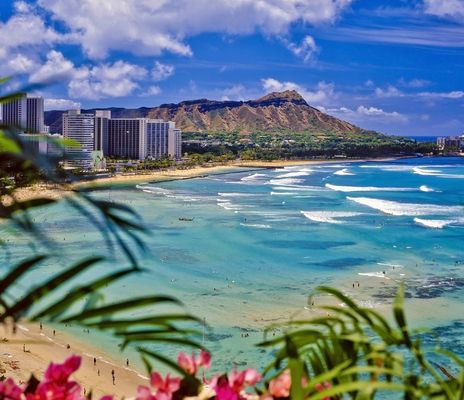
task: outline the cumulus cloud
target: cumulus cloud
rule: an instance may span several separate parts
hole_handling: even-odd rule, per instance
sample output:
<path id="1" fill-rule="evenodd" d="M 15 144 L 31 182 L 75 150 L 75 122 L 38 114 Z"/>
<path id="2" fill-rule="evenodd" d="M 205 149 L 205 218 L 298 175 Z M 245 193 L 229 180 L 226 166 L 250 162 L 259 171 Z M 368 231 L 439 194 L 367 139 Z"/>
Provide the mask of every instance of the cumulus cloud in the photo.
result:
<path id="1" fill-rule="evenodd" d="M 184 41 L 187 37 L 207 32 L 214 32 L 237 35 L 250 34 L 256 32 L 260 32 L 266 35 L 285 35 L 292 24 L 299 22 L 314 24 L 333 21 L 351 4 L 352 0 L 242 0 L 238 1 L 222 0 L 194 0 L 162 0 L 158 1 L 146 0 L 113 0 L 109 2 L 99 2 L 92 0 L 37 0 L 40 6 L 52 14 L 53 18 L 64 23 L 75 39 L 82 47 L 87 55 L 94 59 L 102 59 L 112 50 L 122 50 L 141 55 L 157 55 L 165 51 L 187 56 L 192 54 L 191 48 Z"/>
<path id="2" fill-rule="evenodd" d="M 174 74 L 174 66 L 170 65 L 163 64 L 157 61 L 156 61 L 153 69 L 152 70 L 151 75 L 154 81 L 160 81 L 164 80 L 168 78 Z"/>
<path id="3" fill-rule="evenodd" d="M 23 74 L 32 72 L 37 66 L 36 62 L 34 60 L 23 54 L 15 54 L 8 59 L 2 66 L 0 69 L 2 73 L 9 74 Z"/>
<path id="4" fill-rule="evenodd" d="M 334 108 L 324 108 L 318 107 L 322 111 L 335 116 L 349 121 L 356 124 L 360 124 L 373 121 L 383 123 L 393 122 L 404 123 L 408 122 L 408 118 L 407 116 L 396 111 L 386 111 L 377 107 L 360 105 L 354 110 L 346 107 Z"/>
<path id="5" fill-rule="evenodd" d="M 431 85 L 432 82 L 428 80 L 420 79 L 416 79 L 406 80 L 402 77 L 398 82 L 399 85 L 403 87 L 410 88 L 422 88 Z"/>
<path id="6" fill-rule="evenodd" d="M 89 67 L 85 66 L 75 70 L 74 75 L 68 85 L 70 97 L 77 98 L 97 100 L 107 97 L 117 97 L 126 96 L 132 94 L 139 86 L 137 82 L 142 79 L 147 75 L 147 71 L 142 67 L 119 60 L 111 64 L 105 64 Z"/>
<path id="7" fill-rule="evenodd" d="M 54 50 L 51 50 L 47 55 L 47 61 L 37 69 L 30 75 L 29 80 L 31 83 L 48 82 L 52 80 L 64 79 L 68 78 L 74 74 L 74 64 L 70 61 L 64 57 L 62 53 Z"/>
<path id="8" fill-rule="evenodd" d="M 463 91 L 457 90 L 459 91 L 441 92 L 421 92 L 417 94 L 419 97 L 429 99 L 459 99 L 464 98 L 464 91 Z"/>
<path id="9" fill-rule="evenodd" d="M 162 89 L 157 85 L 153 85 L 151 86 L 150 86 L 144 91 L 140 94 L 141 97 L 156 96 L 162 93 Z"/>
<path id="10" fill-rule="evenodd" d="M 400 90 L 395 87 L 391 85 L 390 85 L 385 89 L 384 89 L 377 87 L 375 90 L 375 95 L 380 98 L 398 97 L 402 97 L 405 95 Z"/>
<path id="11" fill-rule="evenodd" d="M 460 18 L 464 18 L 464 0 L 424 0 L 424 8 L 426 13 L 429 14 L 441 17 L 446 17 L 456 19 Z"/>
<path id="12" fill-rule="evenodd" d="M 221 100 L 226 101 L 234 100 L 235 101 L 242 101 L 247 100 L 247 95 L 245 86 L 241 84 L 236 84 L 238 85 L 233 85 L 232 87 L 224 89 L 222 92 Z"/>
<path id="13" fill-rule="evenodd" d="M 82 105 L 78 102 L 73 101 L 69 99 L 53 98 L 45 98 L 44 102 L 44 106 L 45 110 L 63 110 L 80 109 Z"/>
<path id="14" fill-rule="evenodd" d="M 57 43 L 68 41 L 68 35 L 57 33 L 54 29 L 47 27 L 44 21 L 40 16 L 29 13 L 21 4 L 19 8 L 24 11 L 14 15 L 4 23 L 0 22 L 0 57 L 2 58 L 11 53 L 13 49 L 28 47 L 35 48 L 39 46 L 50 45 Z"/>
<path id="15" fill-rule="evenodd" d="M 287 48 L 296 56 L 302 58 L 306 62 L 310 61 L 317 54 L 319 50 L 313 37 L 309 35 L 305 36 L 300 45 L 298 45 L 292 42 L 287 42 Z"/>
<path id="16" fill-rule="evenodd" d="M 320 81 L 314 88 L 310 89 L 291 81 L 280 81 L 273 78 L 269 78 L 265 79 L 262 79 L 262 83 L 263 89 L 267 92 L 278 92 L 290 90 L 296 90 L 309 104 L 316 105 L 322 105 L 331 104 L 339 95 L 335 91 L 335 85 L 332 83 L 328 83 L 324 81 Z"/>

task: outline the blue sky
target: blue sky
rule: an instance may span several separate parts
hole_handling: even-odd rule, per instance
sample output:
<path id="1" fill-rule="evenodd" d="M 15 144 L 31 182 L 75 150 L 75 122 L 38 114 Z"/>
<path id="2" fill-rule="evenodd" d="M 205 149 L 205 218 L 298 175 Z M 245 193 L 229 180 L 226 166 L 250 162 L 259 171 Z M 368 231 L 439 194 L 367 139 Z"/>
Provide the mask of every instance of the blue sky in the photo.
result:
<path id="1" fill-rule="evenodd" d="M 260 97 L 268 92 L 295 89 L 313 106 L 363 127 L 391 134 L 412 135 L 460 134 L 464 131 L 464 0 L 192 0 L 41 0 L 19 1 L 1 0 L 0 5 L 0 74 L 14 77 L 2 90 L 8 91 L 30 83 L 56 81 L 38 92 L 46 98 L 47 109 L 65 109 L 79 105 L 85 108 L 111 106 L 132 107 L 147 106 L 198 98 L 244 100 Z"/>

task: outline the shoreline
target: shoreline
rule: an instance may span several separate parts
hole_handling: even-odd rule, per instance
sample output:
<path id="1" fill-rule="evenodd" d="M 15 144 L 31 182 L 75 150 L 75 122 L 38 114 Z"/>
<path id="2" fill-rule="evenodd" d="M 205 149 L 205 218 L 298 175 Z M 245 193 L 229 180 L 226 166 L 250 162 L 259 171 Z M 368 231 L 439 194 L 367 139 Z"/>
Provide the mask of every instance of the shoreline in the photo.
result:
<path id="1" fill-rule="evenodd" d="M 196 166 L 191 168 L 185 169 L 178 168 L 166 170 L 158 170 L 147 173 L 139 174 L 115 174 L 114 176 L 92 179 L 85 179 L 72 183 L 59 186 L 43 183 L 39 183 L 31 186 L 19 188 L 15 191 L 15 196 L 18 201 L 22 201 L 34 199 L 41 197 L 58 200 L 78 189 L 90 189 L 102 186 L 117 184 L 123 184 L 138 183 L 148 181 L 156 183 L 163 182 L 199 178 L 206 177 L 212 175 L 251 171 L 262 169 L 269 169 L 282 168 L 300 165 L 312 165 L 376 161 L 378 162 L 393 161 L 406 157 L 382 157 L 380 158 L 340 159 L 289 160 L 260 161 L 262 160 L 235 161 L 218 165 L 204 166 Z"/>
<path id="2" fill-rule="evenodd" d="M 124 359 L 119 360 L 111 354 L 78 339 L 76 334 L 64 331 L 65 327 L 55 328 L 44 324 L 41 330 L 39 323 L 20 322 L 17 326 L 16 334 L 12 333 L 11 325 L 4 325 L 0 330 L 0 337 L 2 349 L 0 356 L 0 367 L 5 370 L 5 375 L 14 379 L 17 384 L 28 382 L 31 373 L 41 380 L 47 367 L 52 362 L 61 363 L 72 354 L 82 356 L 81 368 L 72 375 L 71 379 L 76 380 L 88 394 L 91 390 L 96 399 L 106 395 L 115 395 L 114 399 L 125 398 L 131 398 L 135 396 L 138 385 L 148 385 L 148 379 L 146 374 L 134 368 L 129 359 L 129 366 L 126 366 Z M 111 370 L 115 372 L 115 383 L 113 386 Z M 94 366 L 94 356 L 97 362 Z"/>

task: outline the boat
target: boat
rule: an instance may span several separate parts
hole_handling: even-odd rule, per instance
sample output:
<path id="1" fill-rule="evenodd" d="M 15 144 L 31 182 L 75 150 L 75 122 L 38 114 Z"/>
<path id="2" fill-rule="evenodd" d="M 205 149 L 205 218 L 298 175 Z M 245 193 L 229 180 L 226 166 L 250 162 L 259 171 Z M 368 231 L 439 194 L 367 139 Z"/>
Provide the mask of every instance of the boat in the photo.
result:
<path id="1" fill-rule="evenodd" d="M 189 221 L 189 222 L 194 220 L 194 218 L 184 217 L 179 217 L 178 220 L 181 221 Z"/>

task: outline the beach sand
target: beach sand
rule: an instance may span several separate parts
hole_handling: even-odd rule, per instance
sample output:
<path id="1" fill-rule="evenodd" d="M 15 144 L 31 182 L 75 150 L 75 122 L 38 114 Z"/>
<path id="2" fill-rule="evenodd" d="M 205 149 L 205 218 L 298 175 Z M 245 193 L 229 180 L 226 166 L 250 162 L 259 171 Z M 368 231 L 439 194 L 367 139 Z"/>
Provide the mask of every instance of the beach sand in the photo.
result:
<path id="1" fill-rule="evenodd" d="M 42 183 L 18 189 L 14 192 L 17 200 L 21 201 L 33 199 L 40 197 L 55 199 L 59 199 L 68 194 L 71 194 L 73 189 L 87 188 L 115 184 L 120 184 L 144 182 L 148 181 L 155 182 L 188 179 L 210 175 L 228 173 L 248 169 L 260 169 L 283 168 L 289 166 L 319 164 L 344 163 L 366 161 L 388 161 L 398 159 L 396 158 L 360 159 L 342 159 L 322 160 L 285 160 L 263 161 L 259 160 L 239 161 L 232 161 L 229 163 L 217 165 L 198 166 L 186 169 L 179 168 L 175 168 L 167 170 L 151 171 L 147 173 L 139 174 L 132 173 L 122 174 L 91 180 L 83 180 L 72 184 L 59 186 Z"/>
<path id="2" fill-rule="evenodd" d="M 44 325 L 42 331 L 38 323 L 20 323 L 17 328 L 17 332 L 13 336 L 11 326 L 0 326 L 0 333 L 1 348 L 0 357 L 0 368 L 6 370 L 5 375 L 14 379 L 17 384 L 27 382 L 32 372 L 40 381 L 48 365 L 52 362 L 61 363 L 73 353 L 82 357 L 81 368 L 71 377 L 81 384 L 82 390 L 86 389 L 87 395 L 91 389 L 95 399 L 99 399 L 103 395 L 115 395 L 114 399 L 134 397 L 138 385 L 149 385 L 144 371 L 137 371 L 131 365 L 131 359 L 127 368 L 124 356 L 119 360 L 82 342 L 65 332 L 65 327 L 61 330 L 57 330 L 53 336 L 53 328 Z M 115 371 L 115 384 L 113 386 L 111 370 Z M 93 360 L 94 356 L 97 360 L 95 367 Z M 66 348 L 69 343 L 70 349 Z"/>

